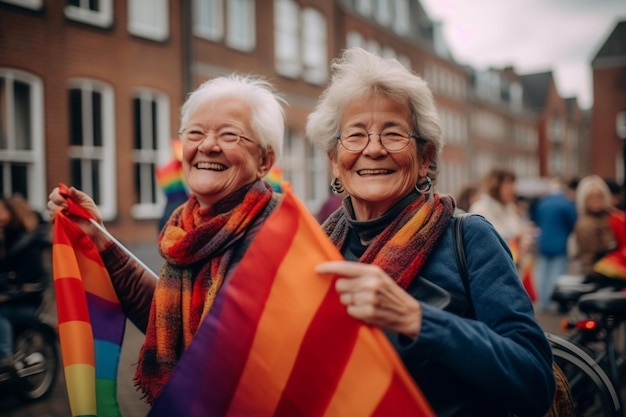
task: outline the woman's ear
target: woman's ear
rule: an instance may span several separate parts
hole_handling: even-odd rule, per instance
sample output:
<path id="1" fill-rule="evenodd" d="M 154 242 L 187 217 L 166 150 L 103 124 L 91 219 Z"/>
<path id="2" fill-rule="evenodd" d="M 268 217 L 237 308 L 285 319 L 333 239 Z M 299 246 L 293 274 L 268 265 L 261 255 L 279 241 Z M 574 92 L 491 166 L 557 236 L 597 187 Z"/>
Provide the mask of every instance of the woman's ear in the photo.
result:
<path id="1" fill-rule="evenodd" d="M 257 170 L 257 178 L 260 179 L 266 176 L 275 162 L 275 155 L 274 151 L 270 148 L 262 152 Z"/>
<path id="2" fill-rule="evenodd" d="M 419 156 L 421 161 L 419 169 L 419 176 L 424 177 L 427 175 L 430 164 L 434 157 L 435 153 L 435 148 L 433 144 L 428 141 L 424 146 L 422 151 Z"/>
<path id="3" fill-rule="evenodd" d="M 332 170 L 333 176 L 337 178 L 339 177 L 339 172 L 338 165 L 336 157 L 336 155 L 329 151 L 328 153 L 327 151 L 327 155 L 330 161 Z"/>

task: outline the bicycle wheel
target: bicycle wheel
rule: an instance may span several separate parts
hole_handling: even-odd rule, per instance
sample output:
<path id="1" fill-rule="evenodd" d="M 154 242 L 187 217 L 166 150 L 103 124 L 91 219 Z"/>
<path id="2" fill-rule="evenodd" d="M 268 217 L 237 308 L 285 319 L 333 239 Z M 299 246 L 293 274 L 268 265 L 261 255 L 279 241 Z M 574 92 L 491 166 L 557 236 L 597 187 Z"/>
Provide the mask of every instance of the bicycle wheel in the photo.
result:
<path id="1" fill-rule="evenodd" d="M 571 394 L 574 402 L 576 417 L 621 417 L 621 406 L 619 395 L 604 370 L 595 362 L 593 358 L 577 346 L 557 336 L 549 335 L 555 362 L 557 363 L 567 377 L 570 385 Z"/>

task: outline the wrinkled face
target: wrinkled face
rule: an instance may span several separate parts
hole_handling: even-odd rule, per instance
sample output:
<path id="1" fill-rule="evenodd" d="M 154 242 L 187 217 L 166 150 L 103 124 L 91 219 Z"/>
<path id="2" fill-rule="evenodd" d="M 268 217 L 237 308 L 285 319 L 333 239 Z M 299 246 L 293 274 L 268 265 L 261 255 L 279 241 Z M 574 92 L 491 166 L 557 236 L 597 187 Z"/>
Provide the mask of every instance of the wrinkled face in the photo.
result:
<path id="1" fill-rule="evenodd" d="M 274 161 L 274 153 L 264 151 L 251 129 L 251 108 L 246 102 L 236 98 L 224 98 L 200 104 L 190 116 L 188 123 L 182 130 L 183 154 L 183 170 L 189 190 L 196 196 L 201 205 L 210 206 L 247 184 L 265 176 Z M 234 144 L 218 138 L 229 138 L 236 136 L 237 140 Z M 239 135 L 243 136 L 248 139 L 240 139 Z"/>
<path id="2" fill-rule="evenodd" d="M 426 176 L 429 163 L 433 155 L 432 148 L 428 147 L 428 155 L 418 155 L 416 140 L 412 138 L 404 149 L 392 152 L 382 147 L 378 134 L 372 134 L 367 146 L 360 152 L 347 151 L 338 141 L 336 156 L 329 154 L 333 170 L 333 175 L 339 179 L 346 191 L 351 197 L 357 220 L 367 220 L 379 217 L 414 188 L 419 179 Z M 411 113 L 408 103 L 399 103 L 383 96 L 371 94 L 352 101 L 347 107 L 340 126 L 342 131 L 356 127 L 364 128 L 368 133 L 377 133 L 390 128 L 399 128 L 408 132 L 412 132 Z"/>

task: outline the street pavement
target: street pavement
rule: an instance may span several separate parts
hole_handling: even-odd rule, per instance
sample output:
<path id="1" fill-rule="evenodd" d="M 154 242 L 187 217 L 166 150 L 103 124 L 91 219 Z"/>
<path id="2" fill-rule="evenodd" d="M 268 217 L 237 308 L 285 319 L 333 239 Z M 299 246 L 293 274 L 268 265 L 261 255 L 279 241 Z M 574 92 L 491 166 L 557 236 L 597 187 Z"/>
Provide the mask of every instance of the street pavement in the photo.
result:
<path id="1" fill-rule="evenodd" d="M 123 417 L 145 417 L 150 409 L 141 399 L 132 382 L 139 350 L 143 340 L 143 335 L 135 326 L 128 322 L 126 328 L 125 338 L 123 344 L 118 373 L 118 399 L 121 412 Z M 14 398 L 0 399 L 0 416 L 7 417 L 67 417 L 71 416 L 65 385 L 65 379 L 61 368 L 54 390 L 44 399 L 26 404 L 18 401 Z M 163 262 L 158 254 L 154 245 L 148 244 L 128 247 L 131 251 L 149 267 L 156 272 L 161 268 Z M 561 334 L 559 325 L 562 316 L 555 313 L 537 313 L 538 321 L 546 331 Z"/>

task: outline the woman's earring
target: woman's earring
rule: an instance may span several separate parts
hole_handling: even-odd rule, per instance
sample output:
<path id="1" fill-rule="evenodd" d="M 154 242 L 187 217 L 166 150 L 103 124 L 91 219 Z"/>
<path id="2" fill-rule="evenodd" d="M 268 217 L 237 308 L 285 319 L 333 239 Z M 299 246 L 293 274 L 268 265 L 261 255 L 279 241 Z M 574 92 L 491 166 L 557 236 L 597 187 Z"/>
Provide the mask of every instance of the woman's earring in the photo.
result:
<path id="1" fill-rule="evenodd" d="M 344 191 L 343 185 L 341 183 L 338 178 L 335 177 L 331 182 L 330 187 L 332 192 L 337 195 L 343 193 Z"/>
<path id="2" fill-rule="evenodd" d="M 427 175 L 425 178 L 425 182 L 422 183 L 421 187 L 418 187 L 418 184 L 415 185 L 415 188 L 418 193 L 425 194 L 429 192 L 432 188 L 433 184 L 431 180 Z"/>

